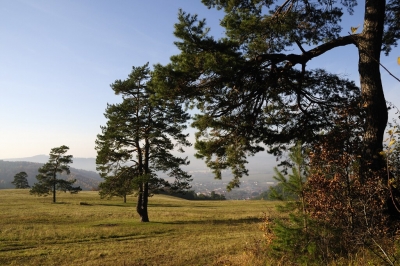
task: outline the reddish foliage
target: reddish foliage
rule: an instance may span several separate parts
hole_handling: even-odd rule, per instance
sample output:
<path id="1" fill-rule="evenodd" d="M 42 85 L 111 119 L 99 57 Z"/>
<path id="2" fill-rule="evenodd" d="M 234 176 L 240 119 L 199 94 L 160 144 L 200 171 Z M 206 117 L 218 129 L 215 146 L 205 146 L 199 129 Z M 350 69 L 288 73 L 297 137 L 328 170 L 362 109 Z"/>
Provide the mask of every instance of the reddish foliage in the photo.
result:
<path id="1" fill-rule="evenodd" d="M 331 245 L 334 237 L 336 246 L 346 253 L 353 252 L 362 246 L 372 247 L 376 240 L 380 240 L 397 231 L 398 222 L 391 222 L 387 210 L 387 202 L 390 197 L 390 191 L 387 185 L 387 178 L 384 171 L 374 173 L 369 171 L 368 176 L 360 177 L 358 147 L 357 138 L 350 142 L 345 134 L 334 134 L 325 137 L 325 141 L 321 142 L 319 146 L 313 148 L 309 157 L 310 173 L 308 180 L 305 198 L 307 202 L 307 207 L 309 214 L 312 218 L 336 232 L 334 236 L 326 235 L 327 240 Z M 328 240 L 332 236 L 332 241 Z"/>

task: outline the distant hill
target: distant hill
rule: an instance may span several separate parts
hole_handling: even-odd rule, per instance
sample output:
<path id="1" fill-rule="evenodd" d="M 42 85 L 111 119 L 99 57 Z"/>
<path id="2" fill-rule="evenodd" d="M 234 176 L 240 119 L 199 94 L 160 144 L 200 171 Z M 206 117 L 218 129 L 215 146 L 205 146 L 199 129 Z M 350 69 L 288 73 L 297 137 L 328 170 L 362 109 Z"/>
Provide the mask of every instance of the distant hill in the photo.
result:
<path id="1" fill-rule="evenodd" d="M 6 161 L 0 160 L 0 189 L 10 188 L 14 188 L 14 185 L 10 183 L 14 180 L 15 173 L 16 174 L 23 171 L 27 173 L 28 177 L 28 182 L 30 186 L 37 182 L 36 177 L 38 170 L 44 163 L 21 161 Z M 102 180 L 97 172 L 90 171 L 74 168 L 70 168 L 71 173 L 69 176 L 65 175 L 61 175 L 61 178 L 66 179 L 77 179 L 75 185 L 79 186 L 84 190 L 89 190 L 96 189 Z M 37 160 L 41 156 L 36 156 L 35 156 Z M 44 161 L 47 162 L 47 160 Z"/>
<path id="2" fill-rule="evenodd" d="M 77 169 L 81 169 L 89 171 L 93 171 L 96 172 L 96 165 L 95 158 L 82 158 L 76 157 L 78 158 L 73 157 L 73 162 L 70 166 Z M 18 158 L 2 159 L 5 161 L 11 161 L 15 162 L 20 161 L 30 162 L 41 163 L 43 164 L 49 161 L 49 156 L 47 155 L 37 155 L 35 156 L 22 158 Z"/>
<path id="3" fill-rule="evenodd" d="M 278 164 L 274 156 L 265 153 L 257 156 L 247 158 L 249 162 L 247 166 L 249 170 L 249 176 L 243 178 L 249 180 L 249 179 L 261 181 L 273 181 L 272 177 L 274 173 L 272 168 Z M 213 182 L 214 176 L 208 168 L 203 160 L 197 159 L 192 155 L 184 154 L 174 154 L 182 157 L 187 155 L 190 162 L 189 166 L 182 166 L 183 169 L 191 174 L 195 182 Z M 74 157 L 71 166 L 73 168 L 96 172 L 96 158 L 84 158 Z M 32 157 L 18 158 L 2 159 L 3 161 L 18 162 L 29 162 L 45 164 L 49 159 L 49 155 L 37 155 Z M 230 170 L 223 171 L 222 179 L 226 181 L 231 180 L 232 176 Z M 159 173 L 160 177 L 170 180 L 164 173 Z"/>

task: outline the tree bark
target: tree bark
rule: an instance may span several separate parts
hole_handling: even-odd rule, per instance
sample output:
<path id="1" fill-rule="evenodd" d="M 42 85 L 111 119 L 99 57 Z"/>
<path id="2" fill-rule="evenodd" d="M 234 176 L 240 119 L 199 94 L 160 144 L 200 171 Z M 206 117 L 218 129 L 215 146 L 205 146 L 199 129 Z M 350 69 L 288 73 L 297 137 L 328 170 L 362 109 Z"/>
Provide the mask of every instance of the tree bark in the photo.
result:
<path id="1" fill-rule="evenodd" d="M 139 190 L 138 194 L 136 210 L 140 217 L 141 222 L 142 220 L 143 213 L 142 209 L 143 195 L 143 184 L 140 184 L 139 186 Z"/>
<path id="2" fill-rule="evenodd" d="M 141 222 L 149 222 L 148 211 L 148 205 L 149 187 L 148 182 L 145 182 L 144 185 L 143 197 L 142 210 Z"/>
<path id="3" fill-rule="evenodd" d="M 141 222 L 149 222 L 148 214 L 147 210 L 148 194 L 148 182 L 146 181 L 141 181 L 139 185 L 139 192 L 136 210 L 140 217 Z M 137 150 L 138 154 L 138 162 L 139 174 L 140 178 L 143 178 L 143 175 L 146 175 L 148 171 L 148 162 L 147 157 L 148 157 L 147 153 L 148 151 L 145 147 L 144 152 L 144 161 L 143 159 L 143 155 L 142 150 L 140 146 L 139 138 L 137 138 L 136 143 Z"/>
<path id="4" fill-rule="evenodd" d="M 150 172 L 149 164 L 150 152 L 150 146 L 149 139 L 147 138 L 145 139 L 144 158 L 144 172 L 146 176 L 146 180 L 143 184 L 143 191 L 142 206 L 142 210 L 141 221 L 144 222 L 149 222 L 148 211 L 148 206 L 149 188 L 149 184 L 147 180 L 147 179 L 151 173 Z"/>
<path id="5" fill-rule="evenodd" d="M 53 203 L 56 203 L 56 181 L 54 176 L 53 181 L 53 189 L 52 187 L 53 191 Z"/>
<path id="6" fill-rule="evenodd" d="M 386 4 L 384 0 L 367 0 L 365 6 L 364 28 L 362 33 L 357 37 L 357 41 L 359 54 L 359 63 L 358 68 L 359 72 L 362 97 L 362 106 L 365 112 L 365 129 L 363 139 L 363 154 L 361 165 L 361 170 L 364 177 L 367 173 L 367 168 L 375 172 L 384 168 L 384 162 L 382 157 L 379 153 L 383 150 L 383 138 L 388 118 L 387 108 L 383 90 L 380 72 L 380 58 L 384 23 L 385 7 Z"/>
<path id="7" fill-rule="evenodd" d="M 148 213 L 148 207 L 147 209 L 148 201 L 148 184 L 147 182 L 143 182 L 145 183 L 140 184 L 137 206 L 137 213 L 139 214 L 141 223 L 142 222 L 149 222 Z"/>

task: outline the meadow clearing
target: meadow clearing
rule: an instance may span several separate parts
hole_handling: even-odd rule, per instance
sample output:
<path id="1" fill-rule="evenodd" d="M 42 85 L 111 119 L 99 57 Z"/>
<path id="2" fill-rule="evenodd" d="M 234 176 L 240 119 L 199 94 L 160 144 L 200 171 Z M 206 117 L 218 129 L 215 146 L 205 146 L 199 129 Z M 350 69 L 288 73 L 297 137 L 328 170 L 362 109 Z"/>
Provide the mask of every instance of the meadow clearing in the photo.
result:
<path id="1" fill-rule="evenodd" d="M 191 201 L 163 195 L 155 195 L 149 199 L 149 213 L 150 223 L 140 223 L 135 208 L 135 197 L 129 197 L 126 204 L 122 203 L 122 198 L 100 199 L 98 192 L 86 191 L 73 195 L 61 192 L 57 193 L 57 203 L 51 203 L 51 197 L 36 197 L 29 194 L 29 190 L 6 189 L 0 191 L 0 265 L 253 265 L 257 264 L 250 252 L 262 237 L 260 225 L 263 212 L 274 212 L 274 203 L 265 201 Z"/>

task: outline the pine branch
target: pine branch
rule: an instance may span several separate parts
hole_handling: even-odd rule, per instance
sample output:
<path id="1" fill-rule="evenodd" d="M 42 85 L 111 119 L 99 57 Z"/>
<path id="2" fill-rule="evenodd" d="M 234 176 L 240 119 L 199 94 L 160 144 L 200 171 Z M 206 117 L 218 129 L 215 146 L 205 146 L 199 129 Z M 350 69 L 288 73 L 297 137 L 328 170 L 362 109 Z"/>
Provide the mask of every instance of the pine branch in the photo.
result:
<path id="1" fill-rule="evenodd" d="M 328 51 L 329 51 L 337 47 L 344 46 L 351 44 L 357 45 L 353 35 L 349 35 L 347 36 L 341 37 L 330 41 L 308 51 L 305 51 L 301 54 L 266 54 L 258 55 L 256 59 L 258 61 L 270 61 L 274 63 L 274 64 L 279 63 L 286 61 L 290 62 L 290 66 L 293 66 L 297 64 L 305 64 L 312 59 L 321 55 Z"/>

